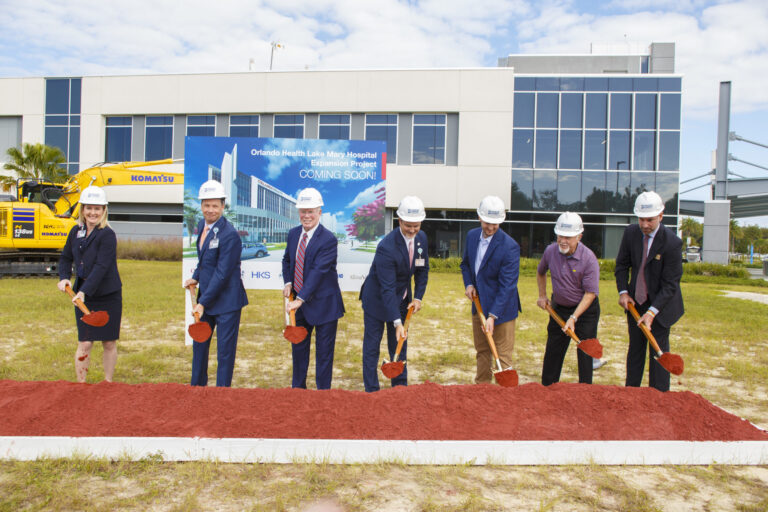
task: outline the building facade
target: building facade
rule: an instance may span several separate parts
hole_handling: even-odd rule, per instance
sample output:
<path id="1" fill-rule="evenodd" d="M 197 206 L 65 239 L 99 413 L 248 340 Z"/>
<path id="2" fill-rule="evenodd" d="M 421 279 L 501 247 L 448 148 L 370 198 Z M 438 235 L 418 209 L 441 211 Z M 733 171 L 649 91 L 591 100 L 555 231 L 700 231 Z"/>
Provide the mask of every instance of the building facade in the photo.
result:
<path id="1" fill-rule="evenodd" d="M 520 242 L 524 256 L 538 256 L 554 237 L 552 229 L 556 217 L 564 210 L 579 211 L 586 222 L 585 242 L 600 256 L 613 257 L 624 226 L 633 221 L 631 204 L 639 191 L 655 188 L 667 202 L 666 223 L 676 226 L 680 119 L 680 77 L 674 75 L 674 48 L 655 44 L 643 54 L 567 56 L 512 56 L 502 59 L 498 68 L 409 70 L 269 72 L 213 74 L 0 79 L 0 150 L 26 142 L 44 142 L 64 149 L 70 173 L 102 161 L 183 159 L 186 136 L 247 136 L 337 139 L 384 140 L 387 144 L 386 204 L 391 227 L 394 210 L 404 195 L 419 195 L 428 209 L 423 228 L 429 234 L 431 256 L 461 256 L 466 232 L 477 225 L 476 205 L 487 194 L 502 197 L 510 214 L 502 227 Z M 150 236 L 159 232 L 181 236 L 183 192 L 179 186 L 150 201 L 129 192 L 110 205 L 110 214 L 123 236 Z M 266 212 L 275 217 L 269 226 L 256 225 L 246 230 L 259 240 L 278 241 L 286 225 L 294 222 L 289 196 L 239 176 L 235 170 L 228 185 L 236 215 L 259 217 Z"/>

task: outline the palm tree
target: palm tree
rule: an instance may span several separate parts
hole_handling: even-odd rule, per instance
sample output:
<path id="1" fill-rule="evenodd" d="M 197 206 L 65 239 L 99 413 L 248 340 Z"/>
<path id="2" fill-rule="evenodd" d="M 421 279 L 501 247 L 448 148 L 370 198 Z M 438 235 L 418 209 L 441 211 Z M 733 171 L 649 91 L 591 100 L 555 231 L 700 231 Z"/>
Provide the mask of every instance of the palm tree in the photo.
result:
<path id="1" fill-rule="evenodd" d="M 64 166 L 66 159 L 62 151 L 58 148 L 39 143 L 34 144 L 24 143 L 21 151 L 16 147 L 9 148 L 6 153 L 11 160 L 4 164 L 3 168 L 14 172 L 16 176 L 0 176 L 0 187 L 6 191 L 16 184 L 16 179 L 40 179 L 54 183 L 64 183 L 68 178 L 68 173 Z"/>

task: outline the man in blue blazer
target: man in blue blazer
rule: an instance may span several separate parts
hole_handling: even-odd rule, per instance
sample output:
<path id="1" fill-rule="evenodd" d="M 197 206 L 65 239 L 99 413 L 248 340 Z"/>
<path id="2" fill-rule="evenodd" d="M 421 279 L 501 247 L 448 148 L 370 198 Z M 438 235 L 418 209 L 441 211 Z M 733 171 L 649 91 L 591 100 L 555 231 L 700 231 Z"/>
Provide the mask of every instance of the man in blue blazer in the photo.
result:
<path id="1" fill-rule="evenodd" d="M 616 283 L 619 294 L 619 303 L 626 311 L 628 303 L 635 304 L 641 317 L 639 323 L 627 312 L 629 343 L 626 365 L 627 369 L 626 386 L 640 387 L 643 375 L 648 342 L 637 324 L 642 322 L 650 329 L 663 352 L 668 352 L 670 328 L 684 313 L 680 282 L 682 275 L 682 242 L 673 230 L 661 224 L 664 207 L 661 197 L 656 192 L 642 192 L 636 200 L 634 210 L 639 223 L 630 225 L 625 230 L 616 259 L 615 272 Z M 670 373 L 651 357 L 649 365 L 649 386 L 667 392 L 670 387 Z"/>
<path id="2" fill-rule="evenodd" d="M 426 290 L 429 269 L 426 234 L 420 231 L 421 223 L 426 216 L 423 204 L 416 196 L 406 196 L 402 200 L 397 211 L 400 226 L 385 236 L 378 244 L 373 261 L 360 293 L 364 313 L 363 376 L 365 392 L 379 391 L 378 368 L 381 341 L 385 324 L 387 328 L 387 338 L 390 361 L 394 358 L 398 337 L 407 337 L 403 324 L 409 306 L 414 306 L 414 314 L 421 309 L 423 296 Z M 407 365 L 402 374 L 391 380 L 392 386 L 407 385 Z M 404 362 L 407 358 L 407 338 L 398 359 Z M 415 278 L 415 291 L 411 291 L 411 277 Z"/>
<path id="3" fill-rule="evenodd" d="M 466 239 L 461 267 L 466 296 L 471 300 L 474 295 L 478 296 L 484 314 L 487 318 L 484 325 L 472 304 L 473 337 L 476 350 L 476 383 L 488 383 L 492 381 L 494 361 L 484 331 L 488 331 L 493 337 L 502 367 L 506 369 L 512 366 L 512 355 L 515 339 L 515 320 L 521 310 L 517 285 L 519 274 L 520 250 L 519 245 L 506 233 L 498 228 L 507 215 L 503 200 L 495 196 L 488 196 L 481 201 L 477 210 L 481 226 L 469 231 Z"/>
<path id="4" fill-rule="evenodd" d="M 287 304 L 287 311 L 296 310 L 296 325 L 307 328 L 307 336 L 302 342 L 292 345 L 293 368 L 292 387 L 305 389 L 310 355 L 310 339 L 314 329 L 316 333 L 316 385 L 318 390 L 331 388 L 333 362 L 338 319 L 342 317 L 345 311 L 338 281 L 337 265 L 338 243 L 336 235 L 320 224 L 323 202 L 321 194 L 315 188 L 306 188 L 299 193 L 297 204 L 301 225 L 290 230 L 282 262 L 282 272 L 285 285 L 283 292 L 288 299 L 294 292 L 296 297 Z"/>
<path id="5" fill-rule="evenodd" d="M 236 230 L 223 215 L 226 197 L 222 183 L 210 179 L 201 186 L 198 197 L 201 201 L 201 208 L 204 218 L 198 225 L 199 236 L 197 243 L 198 264 L 191 279 L 185 280 L 184 287 L 199 284 L 197 304 L 192 312 L 199 312 L 201 319 L 217 330 L 217 352 L 218 364 L 216 386 L 230 388 L 233 375 L 241 311 L 248 301 L 241 277 L 240 259 L 242 250 L 242 242 Z M 203 343 L 193 343 L 193 354 L 191 386 L 207 386 L 208 359 L 211 337 Z"/>

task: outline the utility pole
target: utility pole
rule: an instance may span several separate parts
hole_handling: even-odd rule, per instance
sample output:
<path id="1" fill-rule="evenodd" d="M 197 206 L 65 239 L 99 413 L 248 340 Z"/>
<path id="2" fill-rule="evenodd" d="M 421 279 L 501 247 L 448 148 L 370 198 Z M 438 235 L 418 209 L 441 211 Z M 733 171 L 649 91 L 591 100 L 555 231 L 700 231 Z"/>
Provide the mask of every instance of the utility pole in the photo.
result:
<path id="1" fill-rule="evenodd" d="M 277 42 L 274 41 L 270 43 L 271 47 L 270 61 L 269 66 L 269 70 L 271 71 L 272 70 L 274 54 L 276 48 L 284 48 L 282 47 L 284 46 Z"/>
<path id="2" fill-rule="evenodd" d="M 730 108 L 731 98 L 731 81 L 720 82 L 718 125 L 716 159 L 716 178 L 714 200 L 725 200 L 727 197 L 727 177 L 728 157 Z"/>

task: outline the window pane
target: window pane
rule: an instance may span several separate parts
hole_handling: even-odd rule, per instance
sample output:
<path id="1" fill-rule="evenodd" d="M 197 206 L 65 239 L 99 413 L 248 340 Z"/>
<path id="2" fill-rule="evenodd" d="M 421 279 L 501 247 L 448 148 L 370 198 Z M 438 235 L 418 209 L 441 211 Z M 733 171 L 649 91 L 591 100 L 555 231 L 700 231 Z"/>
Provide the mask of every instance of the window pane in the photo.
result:
<path id="1" fill-rule="evenodd" d="M 397 114 L 367 114 L 366 117 L 366 124 L 397 124 Z"/>
<path id="2" fill-rule="evenodd" d="M 533 171 L 527 170 L 514 170 L 512 174 L 511 210 L 530 210 L 532 206 Z"/>
<path id="3" fill-rule="evenodd" d="M 537 127 L 552 128 L 557 128 L 558 124 L 558 106 L 559 94 L 543 93 L 545 94 L 538 94 L 537 107 Z"/>
<path id="4" fill-rule="evenodd" d="M 605 212 L 605 204 L 606 172 L 583 172 L 581 177 L 582 181 L 581 190 L 581 200 L 586 211 L 593 212 Z"/>
<path id="5" fill-rule="evenodd" d="M 584 91 L 584 78 L 569 78 L 562 77 L 560 80 L 560 91 Z"/>
<path id="6" fill-rule="evenodd" d="M 611 212 L 626 213 L 632 211 L 632 204 L 630 204 L 631 191 L 630 188 L 630 172 L 625 172 L 610 171 L 606 173 L 606 194 L 605 198 L 606 204 L 606 211 Z"/>
<path id="7" fill-rule="evenodd" d="M 590 91 L 608 91 L 608 78 L 585 78 L 585 90 Z"/>
<path id="8" fill-rule="evenodd" d="M 414 126 L 413 159 L 413 164 L 443 164 L 445 156 L 445 126 Z"/>
<path id="9" fill-rule="evenodd" d="M 633 91 L 633 78 L 609 78 L 609 91 Z"/>
<path id="10" fill-rule="evenodd" d="M 531 77 L 514 77 L 514 86 L 516 91 L 535 91 L 535 78 Z"/>
<path id="11" fill-rule="evenodd" d="M 678 173 L 660 173 L 656 173 L 656 186 L 655 190 L 661 197 L 665 205 L 664 215 L 676 215 L 678 212 L 678 197 L 679 177 Z"/>
<path id="12" fill-rule="evenodd" d="M 68 126 L 68 117 L 60 115 L 46 115 L 45 118 L 45 126 Z"/>
<path id="13" fill-rule="evenodd" d="M 45 145 L 52 146 L 59 148 L 64 153 L 65 157 L 67 156 L 68 144 L 68 127 L 45 127 Z"/>
<path id="14" fill-rule="evenodd" d="M 634 160 L 633 169 L 638 170 L 653 170 L 655 162 L 655 132 L 651 131 L 636 131 L 634 134 Z"/>
<path id="15" fill-rule="evenodd" d="M 587 94 L 586 101 L 586 128 L 607 128 L 607 94 Z"/>
<path id="16" fill-rule="evenodd" d="M 319 139 L 332 139 L 345 140 L 349 139 L 350 130 L 349 126 L 321 125 L 319 128 Z"/>
<path id="17" fill-rule="evenodd" d="M 660 129 L 680 129 L 680 95 L 676 94 L 661 94 L 661 101 L 660 124 Z"/>
<path id="18" fill-rule="evenodd" d="M 350 115 L 346 114 L 319 114 L 319 124 L 350 124 Z"/>
<path id="19" fill-rule="evenodd" d="M 69 79 L 48 79 L 46 82 L 46 103 L 45 114 L 69 114 Z"/>
<path id="20" fill-rule="evenodd" d="M 513 123 L 515 127 L 534 127 L 534 106 L 535 94 L 531 93 L 515 93 L 514 98 L 514 106 Z"/>
<path id="21" fill-rule="evenodd" d="M 527 130 L 515 129 L 513 133 L 513 159 L 512 166 L 515 168 L 533 168 L 533 130 Z"/>
<path id="22" fill-rule="evenodd" d="M 556 181 L 557 177 L 557 171 L 534 171 L 533 194 L 533 210 L 544 210 L 553 211 L 557 209 L 557 185 Z"/>
<path id="23" fill-rule="evenodd" d="M 106 118 L 106 126 L 131 126 L 132 122 L 132 118 L 129 116 L 111 116 Z"/>
<path id="24" fill-rule="evenodd" d="M 215 127 L 211 126 L 187 126 L 187 136 L 215 136 Z"/>
<path id="25" fill-rule="evenodd" d="M 215 125 L 215 116 L 211 115 L 188 115 L 187 118 L 187 125 Z"/>
<path id="26" fill-rule="evenodd" d="M 446 120 L 446 116 L 443 114 L 414 114 L 414 124 L 445 124 Z"/>
<path id="27" fill-rule="evenodd" d="M 637 94 L 635 98 L 635 129 L 656 129 L 656 94 Z"/>
<path id="28" fill-rule="evenodd" d="M 630 131 L 610 131 L 610 142 L 609 168 L 617 170 L 629 170 L 630 154 Z"/>
<path id="29" fill-rule="evenodd" d="M 255 125 L 259 124 L 259 115 L 230 115 L 230 125 Z"/>
<path id="30" fill-rule="evenodd" d="M 70 125 L 80 125 L 80 115 L 72 115 L 69 117 L 69 121 Z"/>
<path id="31" fill-rule="evenodd" d="M 259 126 L 230 126 L 229 131 L 229 135 L 232 137 L 258 137 L 259 130 Z"/>
<path id="32" fill-rule="evenodd" d="M 536 151 L 535 168 L 543 168 L 554 169 L 556 165 L 557 135 L 557 130 L 536 130 Z"/>
<path id="33" fill-rule="evenodd" d="M 173 126 L 173 116 L 146 116 L 146 126 Z"/>
<path id="34" fill-rule="evenodd" d="M 562 94 L 561 106 L 562 110 L 561 115 L 561 128 L 582 128 L 583 94 Z"/>
<path id="35" fill-rule="evenodd" d="M 397 143 L 397 125 L 371 126 L 370 125 L 366 127 L 366 140 L 380 140 L 386 142 L 387 159 L 387 163 L 396 163 Z"/>
<path id="36" fill-rule="evenodd" d="M 562 130 L 560 133 L 560 169 L 581 169 L 581 140 L 582 132 L 578 130 Z"/>
<path id="37" fill-rule="evenodd" d="M 649 78 L 645 77 L 643 78 L 633 78 L 634 91 L 658 91 L 658 78 Z"/>
<path id="38" fill-rule="evenodd" d="M 110 162 L 131 161 L 131 135 L 132 129 L 129 127 L 108 127 L 106 131 L 106 139 L 105 160 Z"/>
<path id="39" fill-rule="evenodd" d="M 280 126 L 274 126 L 274 138 L 303 138 L 303 125 L 284 125 Z"/>
<path id="40" fill-rule="evenodd" d="M 606 169 L 606 132 L 603 131 L 585 130 L 584 169 Z"/>
<path id="41" fill-rule="evenodd" d="M 558 186 L 557 193 L 559 210 L 581 210 L 579 203 L 581 195 L 581 171 L 558 171 Z"/>
<path id="42" fill-rule="evenodd" d="M 172 157 L 172 137 L 173 131 L 172 127 L 146 127 L 145 160 L 156 160 L 170 158 Z M 149 121 L 149 117 L 146 119 Z"/>
<path id="43" fill-rule="evenodd" d="M 69 141 L 68 162 L 79 162 L 80 137 L 80 127 L 69 127 Z"/>
<path id="44" fill-rule="evenodd" d="M 633 204 L 639 194 L 645 191 L 651 191 L 655 190 L 655 172 L 632 172 L 630 175 L 632 195 L 630 199 L 632 204 Z"/>
<path id="45" fill-rule="evenodd" d="M 631 112 L 631 94 L 611 94 L 611 109 L 610 116 L 611 120 L 610 127 L 613 129 L 629 129 L 631 126 L 630 118 Z"/>
<path id="46" fill-rule="evenodd" d="M 549 77 L 538 77 L 535 79 L 536 83 L 536 91 L 559 91 L 559 78 Z"/>
<path id="47" fill-rule="evenodd" d="M 283 114 L 279 114 L 274 116 L 274 124 L 299 124 L 303 125 L 304 121 L 304 114 L 289 115 Z"/>
<path id="48" fill-rule="evenodd" d="M 681 92 L 681 78 L 658 78 L 659 86 L 659 91 Z"/>
<path id="49" fill-rule="evenodd" d="M 658 170 L 679 170 L 679 160 L 680 138 L 679 132 L 660 132 L 659 151 L 659 165 Z"/>
<path id="50" fill-rule="evenodd" d="M 81 79 L 77 78 L 70 80 L 70 113 L 77 114 L 81 113 Z"/>

